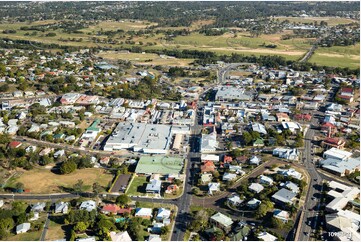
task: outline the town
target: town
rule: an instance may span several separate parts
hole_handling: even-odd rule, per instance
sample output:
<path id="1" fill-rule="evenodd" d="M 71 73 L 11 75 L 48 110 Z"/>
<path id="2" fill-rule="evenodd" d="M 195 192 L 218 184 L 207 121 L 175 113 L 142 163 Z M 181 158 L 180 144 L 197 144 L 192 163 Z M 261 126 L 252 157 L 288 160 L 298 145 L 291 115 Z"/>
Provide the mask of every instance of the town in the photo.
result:
<path id="1" fill-rule="evenodd" d="M 16 48 L 13 40 L 1 39 L 9 47 L 0 49 L 0 236 L 1 240 L 139 241 L 205 241 L 278 240 L 299 241 L 322 240 L 360 241 L 360 233 L 360 89 L 359 69 L 319 66 L 302 62 L 288 62 L 280 58 L 246 58 L 239 56 L 203 63 L 201 58 L 185 65 L 171 64 L 185 59 L 170 54 L 152 54 L 152 58 L 162 60 L 162 64 L 145 61 L 107 58 L 108 51 L 85 47 L 77 50 L 49 50 L 41 48 Z M 125 50 L 111 50 L 123 56 L 145 56 L 150 53 Z M 331 41 L 328 36 L 320 42 L 326 45 Z M 314 53 L 313 45 L 305 57 Z M 285 24 L 287 29 L 296 27 Z"/>

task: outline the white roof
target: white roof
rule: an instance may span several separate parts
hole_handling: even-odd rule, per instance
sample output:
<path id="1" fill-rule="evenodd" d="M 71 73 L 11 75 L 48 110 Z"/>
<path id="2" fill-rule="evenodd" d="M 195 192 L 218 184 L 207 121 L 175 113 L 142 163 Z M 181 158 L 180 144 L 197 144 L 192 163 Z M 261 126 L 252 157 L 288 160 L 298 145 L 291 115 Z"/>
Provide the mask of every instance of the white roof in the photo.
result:
<path id="1" fill-rule="evenodd" d="M 212 216 L 211 219 L 214 220 L 220 224 L 221 224 L 226 227 L 228 227 L 232 225 L 233 224 L 233 220 L 227 216 L 219 212 L 218 213 Z"/>
<path id="2" fill-rule="evenodd" d="M 80 209 L 89 211 L 89 212 L 95 209 L 96 209 L 96 202 L 91 200 L 87 200 L 89 201 L 85 201 L 81 203 L 80 208 Z"/>
<path id="3" fill-rule="evenodd" d="M 136 216 L 152 216 L 152 209 L 150 208 L 137 208 L 135 215 Z"/>
<path id="4" fill-rule="evenodd" d="M 342 160 L 347 158 L 351 157 L 352 153 L 339 149 L 335 148 L 331 148 L 331 149 L 326 151 L 325 153 L 324 151 L 324 156 L 327 157 L 331 157 Z"/>
<path id="5" fill-rule="evenodd" d="M 262 191 L 264 188 L 261 184 L 257 183 L 251 183 L 251 186 L 250 184 L 249 189 L 258 193 Z"/>
<path id="6" fill-rule="evenodd" d="M 201 156 L 201 160 L 206 160 L 215 161 L 219 161 L 219 157 L 218 155 L 208 154 L 202 154 Z"/>
<path id="7" fill-rule="evenodd" d="M 330 203 L 326 205 L 326 208 L 331 209 L 329 210 L 339 211 L 343 209 L 347 204 L 349 200 L 346 198 L 342 197 L 338 197 L 334 199 L 330 202 Z"/>
<path id="8" fill-rule="evenodd" d="M 157 218 L 169 218 L 171 213 L 172 212 L 168 209 L 164 208 L 159 208 L 157 216 Z"/>
<path id="9" fill-rule="evenodd" d="M 131 242 L 132 240 L 127 231 L 119 232 L 117 233 L 113 231 L 111 232 L 110 233 L 111 241 L 122 242 Z"/>
<path id="10" fill-rule="evenodd" d="M 272 235 L 267 232 L 262 232 L 258 234 L 257 238 L 264 241 L 276 241 L 277 237 L 276 237 Z"/>

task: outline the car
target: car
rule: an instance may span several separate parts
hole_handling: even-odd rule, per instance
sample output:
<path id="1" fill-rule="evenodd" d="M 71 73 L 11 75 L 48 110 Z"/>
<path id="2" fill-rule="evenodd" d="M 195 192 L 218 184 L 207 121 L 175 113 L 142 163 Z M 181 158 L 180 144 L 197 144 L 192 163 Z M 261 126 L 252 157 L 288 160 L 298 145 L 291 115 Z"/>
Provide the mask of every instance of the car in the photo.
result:
<path id="1" fill-rule="evenodd" d="M 310 198 L 313 200 L 315 200 L 315 197 Z"/>
<path id="2" fill-rule="evenodd" d="M 314 181 L 317 181 L 319 179 L 315 178 Z"/>

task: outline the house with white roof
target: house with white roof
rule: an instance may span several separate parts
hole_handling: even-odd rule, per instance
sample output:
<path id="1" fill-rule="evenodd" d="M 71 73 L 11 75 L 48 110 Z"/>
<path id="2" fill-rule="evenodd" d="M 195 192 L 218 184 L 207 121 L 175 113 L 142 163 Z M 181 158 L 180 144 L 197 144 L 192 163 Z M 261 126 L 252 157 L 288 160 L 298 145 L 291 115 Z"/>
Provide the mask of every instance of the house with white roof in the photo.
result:
<path id="1" fill-rule="evenodd" d="M 260 183 L 263 184 L 272 185 L 273 183 L 273 179 L 267 176 L 261 175 L 259 179 L 260 179 Z"/>
<path id="2" fill-rule="evenodd" d="M 21 223 L 23 224 L 18 224 L 20 225 L 16 226 L 16 234 L 25 233 L 29 230 L 30 230 L 31 226 L 31 224 L 29 223 Z"/>
<path id="3" fill-rule="evenodd" d="M 266 129 L 264 125 L 259 123 L 256 123 L 252 124 L 252 130 L 261 134 L 262 134 L 266 135 L 267 133 Z"/>
<path id="4" fill-rule="evenodd" d="M 293 204 L 295 202 L 297 194 L 292 192 L 293 191 L 287 190 L 289 189 L 282 188 L 273 195 L 271 196 L 272 200 L 281 205 Z"/>
<path id="5" fill-rule="evenodd" d="M 237 178 L 237 175 L 233 173 L 231 173 L 225 172 L 222 178 L 223 181 L 231 181 Z"/>
<path id="6" fill-rule="evenodd" d="M 253 165 L 259 165 L 261 161 L 260 158 L 259 158 L 256 156 L 252 156 L 250 160 L 249 161 L 250 164 Z"/>
<path id="7" fill-rule="evenodd" d="M 290 218 L 290 214 L 286 211 L 278 209 L 275 209 L 273 213 L 273 217 L 274 217 L 281 220 L 282 222 L 287 223 Z"/>
<path id="8" fill-rule="evenodd" d="M 145 219 L 150 219 L 152 216 L 152 209 L 150 208 L 137 208 L 135 213 L 135 217 L 141 217 Z"/>
<path id="9" fill-rule="evenodd" d="M 286 181 L 285 183 L 281 183 L 280 186 L 283 187 L 287 188 L 288 189 L 297 194 L 299 191 L 299 186 L 296 184 L 290 181 Z"/>
<path id="10" fill-rule="evenodd" d="M 111 240 L 111 241 L 120 242 L 131 242 L 132 240 L 127 231 L 117 232 L 112 231 L 109 233 Z"/>
<path id="11" fill-rule="evenodd" d="M 201 153 L 206 153 L 215 152 L 217 147 L 218 147 L 217 135 L 215 131 L 209 134 L 202 134 L 201 147 Z"/>
<path id="12" fill-rule="evenodd" d="M 347 151 L 335 148 L 332 148 L 324 152 L 323 157 L 324 158 L 326 159 L 331 158 L 336 160 L 343 161 L 351 157 L 352 155 L 352 153 Z"/>
<path id="13" fill-rule="evenodd" d="M 170 215 L 171 215 L 171 211 L 169 209 L 163 208 L 159 208 L 156 218 L 156 220 L 161 222 L 165 219 L 169 219 Z"/>
<path id="14" fill-rule="evenodd" d="M 292 177 L 296 179 L 301 180 L 303 177 L 301 173 L 292 168 L 288 169 L 279 169 L 278 168 L 277 173 L 287 177 Z"/>
<path id="15" fill-rule="evenodd" d="M 234 206 L 238 206 L 243 203 L 244 200 L 241 199 L 240 196 L 235 193 L 233 194 L 232 195 L 232 196 L 227 198 L 227 200 L 230 204 Z"/>
<path id="16" fill-rule="evenodd" d="M 264 188 L 261 184 L 257 183 L 251 183 L 251 185 L 247 188 L 250 190 L 256 193 L 260 193 Z"/>
<path id="17" fill-rule="evenodd" d="M 261 201 L 255 198 L 252 198 L 251 200 L 247 202 L 247 206 L 253 209 L 256 209 L 261 203 Z"/>
<path id="18" fill-rule="evenodd" d="M 297 131 L 302 131 L 302 128 L 300 124 L 295 122 L 282 122 L 282 126 L 284 130 L 289 130 L 293 133 Z"/>
<path id="19" fill-rule="evenodd" d="M 82 202 L 79 208 L 81 210 L 85 210 L 89 212 L 91 212 L 91 211 L 96 209 L 97 208 L 96 203 L 96 202 L 91 200 L 87 200 L 87 201 Z"/>
<path id="20" fill-rule="evenodd" d="M 289 160 L 298 160 L 299 158 L 299 153 L 297 149 L 293 148 L 294 149 L 288 148 L 275 148 L 273 151 L 273 155 L 276 156 L 280 157 L 278 158 L 283 158 Z"/>
<path id="21" fill-rule="evenodd" d="M 265 241 L 276 241 L 277 239 L 277 237 L 273 236 L 275 235 L 270 234 L 267 232 L 262 232 L 258 234 L 257 238 L 262 241 L 262 240 Z"/>
<path id="22" fill-rule="evenodd" d="M 233 220 L 227 216 L 219 212 L 217 214 L 213 215 L 210 219 L 211 224 L 213 224 L 218 227 L 224 230 L 229 232 L 231 229 L 232 223 L 233 225 Z"/>
<path id="23" fill-rule="evenodd" d="M 63 201 L 59 202 L 55 204 L 55 208 L 54 212 L 56 213 L 60 213 L 67 214 L 68 212 L 68 203 L 66 202 L 61 202 Z"/>
<path id="24" fill-rule="evenodd" d="M 208 186 L 208 193 L 209 195 L 213 195 L 215 192 L 219 192 L 220 190 L 220 183 L 216 183 L 212 182 L 213 183 L 209 183 Z"/>

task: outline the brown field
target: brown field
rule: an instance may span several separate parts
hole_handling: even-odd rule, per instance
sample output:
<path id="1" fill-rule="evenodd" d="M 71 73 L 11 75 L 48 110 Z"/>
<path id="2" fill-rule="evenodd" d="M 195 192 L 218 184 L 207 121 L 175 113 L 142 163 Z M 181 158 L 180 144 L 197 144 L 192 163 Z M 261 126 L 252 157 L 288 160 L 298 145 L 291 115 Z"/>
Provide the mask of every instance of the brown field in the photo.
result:
<path id="1" fill-rule="evenodd" d="M 48 169 L 34 168 L 33 170 L 27 171 L 23 170 L 23 174 L 14 182 L 19 182 L 23 183 L 26 189 L 30 189 L 30 193 L 51 193 L 62 192 L 61 187 L 71 188 L 79 179 L 83 180 L 84 184 L 85 190 L 91 190 L 92 183 L 98 182 L 102 187 L 107 187 L 108 183 L 113 179 L 113 175 L 109 174 L 104 170 L 95 168 L 80 169 L 70 174 L 65 175 L 61 175 L 55 174 Z"/>
<path id="2" fill-rule="evenodd" d="M 310 23 L 312 23 L 316 21 L 319 22 L 323 21 L 327 22 L 329 26 L 333 26 L 341 24 L 345 24 L 357 22 L 356 20 L 344 18 L 328 17 L 286 17 L 276 17 L 276 19 L 278 19 L 282 21 L 284 20 L 288 20 L 291 22 Z"/>

